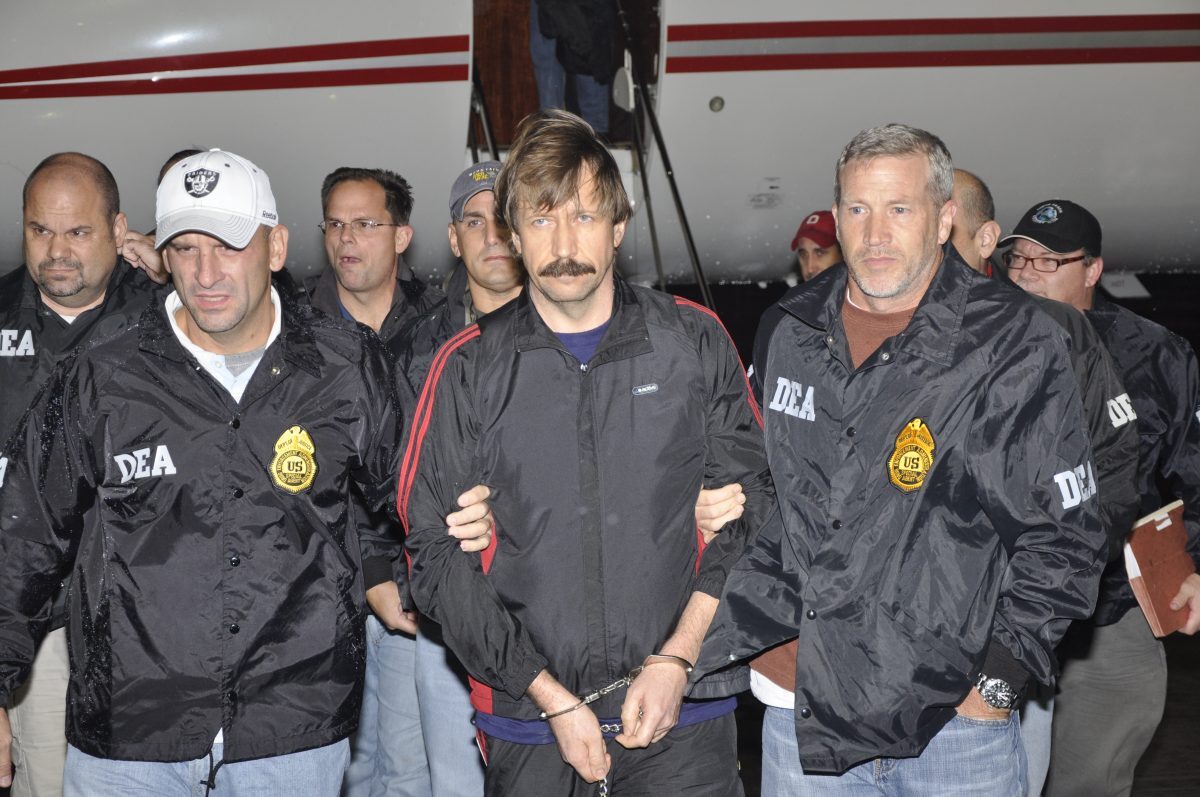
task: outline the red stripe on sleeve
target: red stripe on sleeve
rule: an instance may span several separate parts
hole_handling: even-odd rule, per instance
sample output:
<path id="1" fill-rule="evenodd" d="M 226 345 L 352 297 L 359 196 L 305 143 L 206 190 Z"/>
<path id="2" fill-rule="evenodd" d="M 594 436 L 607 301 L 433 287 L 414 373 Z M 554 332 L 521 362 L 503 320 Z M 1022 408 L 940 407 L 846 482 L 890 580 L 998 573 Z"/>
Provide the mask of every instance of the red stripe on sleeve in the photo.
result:
<path id="1" fill-rule="evenodd" d="M 424 383 L 412 421 L 411 430 L 398 478 L 397 511 L 406 531 L 409 532 L 408 503 L 423 441 L 431 421 L 432 409 L 436 396 L 437 385 L 450 356 L 465 343 L 480 335 L 478 325 L 472 325 L 459 332 L 443 345 L 436 355 Z"/>
<path id="2" fill-rule="evenodd" d="M 741 369 L 747 400 L 755 420 L 761 429 L 765 426 L 758 406 L 753 396 L 744 365 L 737 354 L 737 350 L 727 330 L 718 315 L 710 309 L 685 298 L 676 296 L 675 301 L 678 306 L 686 306 L 702 312 L 715 320 L 726 335 L 734 351 Z"/>

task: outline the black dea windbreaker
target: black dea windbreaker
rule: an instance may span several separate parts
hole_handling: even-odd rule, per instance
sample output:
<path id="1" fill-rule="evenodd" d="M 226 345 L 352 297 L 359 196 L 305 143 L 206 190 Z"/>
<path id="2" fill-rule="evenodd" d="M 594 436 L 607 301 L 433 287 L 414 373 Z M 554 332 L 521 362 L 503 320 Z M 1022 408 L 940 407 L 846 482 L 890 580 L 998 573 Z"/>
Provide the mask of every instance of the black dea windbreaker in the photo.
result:
<path id="1" fill-rule="evenodd" d="M 766 441 L 785 527 L 765 530 L 732 574 L 702 657 L 702 671 L 745 658 L 798 634 L 796 725 L 801 760 L 807 770 L 839 772 L 870 758 L 915 756 L 953 715 L 981 671 L 1021 687 L 1029 675 L 1048 683 L 1055 671 L 1053 650 L 1070 620 L 1088 617 L 1094 604 L 1105 543 L 1093 482 L 1090 444 L 1062 329 L 1023 295 L 973 272 L 950 249 L 906 331 L 888 340 L 857 369 L 852 369 L 840 316 L 849 273 L 835 266 L 782 305 L 786 315 L 772 336 L 764 374 Z"/>
<path id="2" fill-rule="evenodd" d="M 394 387 L 386 355 L 374 337 L 346 329 L 284 301 L 281 333 L 263 355 L 239 405 L 179 344 L 160 305 L 146 311 L 136 326 L 91 345 L 57 370 L 26 424 L 22 450 L 13 450 L 0 494 L 0 701 L 5 700 L 27 675 L 56 583 L 71 571 L 68 626 L 72 659 L 67 734 L 69 742 L 93 756 L 175 762 L 202 757 L 223 728 L 226 762 L 301 751 L 347 737 L 358 723 L 364 655 L 364 606 L 360 556 L 383 551 L 387 539 L 359 541 L 360 522 L 349 499 L 352 481 L 377 504 L 392 491 L 397 431 Z"/>
<path id="3" fill-rule="evenodd" d="M 1137 490 L 1138 510 L 1136 517 L 1147 515 L 1177 498 L 1183 498 L 1189 552 L 1200 569 L 1200 371 L 1194 351 L 1187 342 L 1165 328 L 1097 295 L 1088 315 L 1123 376 L 1136 413 L 1140 440 Z M 1136 605 L 1125 567 L 1123 557 L 1112 562 L 1102 576 L 1100 597 L 1094 621 L 1098 626 L 1115 622 Z"/>
<path id="4" fill-rule="evenodd" d="M 580 365 L 542 321 L 526 293 L 453 337 L 436 356 L 422 391 L 401 469 L 399 505 L 407 527 L 413 592 L 417 607 L 441 625 L 447 643 L 475 679 L 472 701 L 482 711 L 522 719 L 536 718 L 538 709 L 523 695 L 543 667 L 576 694 L 606 686 L 661 648 L 694 590 L 718 596 L 730 567 L 774 505 L 758 420 L 735 349 L 715 316 L 689 302 L 618 281 L 611 324 L 591 361 Z M 443 520 L 462 488 L 487 483 L 498 528 L 491 547 L 481 554 L 467 554 L 445 533 Z M 748 497 L 745 514 L 701 551 L 693 509 L 700 487 L 741 482 Z M 619 689 L 593 705 L 598 716 L 617 716 L 626 693 Z"/>
<path id="5" fill-rule="evenodd" d="M 24 265 L 0 278 L 0 445 L 16 432 L 18 423 L 59 361 L 88 340 L 105 336 L 134 323 L 159 292 L 156 285 L 122 259 L 118 258 L 106 286 L 105 295 L 101 304 L 76 316 L 73 322 L 67 323 L 43 303 L 37 286 Z M 61 594 L 55 604 L 50 629 L 61 627 L 65 621 L 65 601 Z"/>

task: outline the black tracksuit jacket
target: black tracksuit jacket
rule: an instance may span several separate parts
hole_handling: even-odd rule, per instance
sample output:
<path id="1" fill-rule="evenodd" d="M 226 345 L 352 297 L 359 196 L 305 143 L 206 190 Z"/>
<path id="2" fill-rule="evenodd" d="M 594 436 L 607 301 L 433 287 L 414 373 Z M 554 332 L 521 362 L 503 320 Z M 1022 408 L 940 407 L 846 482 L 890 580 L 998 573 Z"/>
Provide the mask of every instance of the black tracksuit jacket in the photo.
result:
<path id="1" fill-rule="evenodd" d="M 13 449 L 0 493 L 0 704 L 27 675 L 57 583 L 70 571 L 68 630 L 72 657 L 67 716 L 67 740 L 88 754 L 106 758 L 178 762 L 202 757 L 223 728 L 226 762 L 284 754 L 332 743 L 351 734 L 358 724 L 365 654 L 362 555 L 385 555 L 394 539 L 360 539 L 361 519 L 349 497 L 353 483 L 370 502 L 382 503 L 391 495 L 398 442 L 394 384 L 387 356 L 375 337 L 328 321 L 310 309 L 284 301 L 280 336 L 267 348 L 239 403 L 188 354 L 171 330 L 161 303 L 145 311 L 136 326 L 91 344 L 57 369 Z"/>
<path id="2" fill-rule="evenodd" d="M 573 693 L 594 690 L 623 676 L 666 641 L 694 590 L 718 596 L 729 569 L 774 505 L 757 413 L 733 345 L 714 316 L 689 302 L 618 281 L 611 324 L 590 362 L 581 365 L 545 325 L 526 293 L 457 334 L 439 351 L 425 380 L 401 469 L 398 506 L 407 526 L 413 595 L 419 609 L 441 624 L 446 642 L 474 678 L 473 702 L 482 711 L 526 720 L 538 715 L 525 690 L 543 667 Z M 443 518 L 460 490 L 478 483 L 490 485 L 497 529 L 491 548 L 481 554 L 464 554 L 444 530 Z M 745 514 L 702 551 L 693 511 L 699 488 L 737 481 L 748 496 Z M 618 716 L 625 692 L 616 691 L 592 705 L 598 716 Z"/>
<path id="3" fill-rule="evenodd" d="M 1105 544 L 1095 492 L 1088 435 L 1063 330 L 1023 295 L 971 271 L 950 248 L 905 332 L 889 339 L 856 369 L 852 367 L 840 318 L 849 273 L 843 265 L 826 271 L 781 305 L 785 314 L 772 336 L 763 376 L 767 449 L 784 525 L 767 527 L 731 575 L 696 675 L 798 636 L 796 722 L 800 755 L 806 770 L 838 772 L 871 758 L 916 756 L 953 714 L 981 671 L 1021 687 L 1030 675 L 1048 683 L 1055 671 L 1054 648 L 1071 619 L 1087 618 L 1093 608 Z M 718 680 L 702 683 L 693 694 L 712 694 Z"/>

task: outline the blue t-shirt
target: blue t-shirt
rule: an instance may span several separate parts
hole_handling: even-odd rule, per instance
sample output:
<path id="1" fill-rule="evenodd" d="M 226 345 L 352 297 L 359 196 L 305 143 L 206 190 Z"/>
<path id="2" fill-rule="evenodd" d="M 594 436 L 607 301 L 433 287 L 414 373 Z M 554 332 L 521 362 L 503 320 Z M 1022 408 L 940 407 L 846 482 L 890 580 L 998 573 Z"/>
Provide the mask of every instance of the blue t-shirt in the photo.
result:
<path id="1" fill-rule="evenodd" d="M 555 333 L 560 340 L 570 353 L 582 364 L 588 363 L 594 354 L 610 323 L 611 319 L 600 326 L 593 329 L 577 333 Z"/>

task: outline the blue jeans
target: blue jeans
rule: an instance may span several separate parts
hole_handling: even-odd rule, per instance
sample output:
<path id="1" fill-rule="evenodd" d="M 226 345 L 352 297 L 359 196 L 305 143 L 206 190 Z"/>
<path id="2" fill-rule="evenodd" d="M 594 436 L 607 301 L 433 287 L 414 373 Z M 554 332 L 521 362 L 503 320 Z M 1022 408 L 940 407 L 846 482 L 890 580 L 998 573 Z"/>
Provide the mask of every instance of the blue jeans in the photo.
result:
<path id="1" fill-rule="evenodd" d="M 539 98 L 539 109 L 566 108 L 566 94 L 565 71 L 557 59 L 555 40 L 542 36 L 538 19 L 538 0 L 531 0 L 530 51 Z M 599 133 L 607 133 L 609 126 L 609 88 L 589 75 L 574 74 L 576 98 L 581 116 Z"/>
<path id="2" fill-rule="evenodd" d="M 931 741 L 919 758 L 880 758 L 865 762 L 840 775 L 806 774 L 800 765 L 793 711 L 767 706 L 763 723 L 763 752 L 762 797 L 907 797 L 911 795 L 926 797 L 1024 797 L 1026 778 L 1025 757 L 1020 738 L 1020 726 L 1015 714 L 1004 721 L 968 719 L 957 715 Z"/>
<path id="3" fill-rule="evenodd" d="M 363 700 L 359 728 L 352 741 L 352 759 L 345 775 L 343 790 L 344 797 L 431 797 L 432 793 L 418 708 L 415 680 L 416 643 L 412 636 L 387 630 L 373 615 L 366 620 L 367 656 Z"/>
<path id="4" fill-rule="evenodd" d="M 210 774 L 210 761 L 208 756 L 196 760 L 172 763 L 102 759 L 91 756 L 69 745 L 65 764 L 63 797 L 202 797 L 205 793 L 204 782 Z M 216 773 L 215 786 L 209 793 L 210 797 L 336 797 L 349 756 L 349 741 L 343 740 L 326 746 L 301 752 L 222 765 Z M 212 761 L 222 761 L 223 744 L 213 746 Z"/>
<path id="5" fill-rule="evenodd" d="M 416 682 L 421 724 L 434 794 L 443 797 L 482 795 L 484 790 L 484 766 L 477 745 L 466 672 L 441 640 L 439 626 L 421 617 L 416 643 Z"/>

